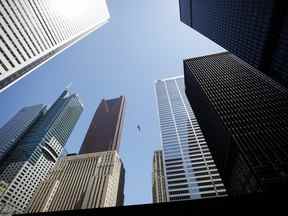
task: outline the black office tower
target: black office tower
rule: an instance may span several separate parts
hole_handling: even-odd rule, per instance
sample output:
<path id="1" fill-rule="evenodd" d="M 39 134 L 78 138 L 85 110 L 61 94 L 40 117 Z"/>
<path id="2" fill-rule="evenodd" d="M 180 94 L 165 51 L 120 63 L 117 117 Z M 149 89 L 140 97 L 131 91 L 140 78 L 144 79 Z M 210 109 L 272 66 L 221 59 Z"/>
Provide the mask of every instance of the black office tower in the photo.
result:
<path id="1" fill-rule="evenodd" d="M 274 0 L 179 0 L 180 6 L 180 15 L 181 21 L 190 26 L 194 29 L 217 43 L 224 48 L 271 77 L 279 81 L 287 87 L 288 85 L 288 9 L 286 1 Z"/>
<path id="2" fill-rule="evenodd" d="M 264 192 L 282 190 L 287 187 L 288 181 L 288 90 L 267 76 L 232 54 L 226 52 L 218 54 L 190 59 L 184 60 L 185 82 L 187 96 L 198 120 L 216 164 L 227 190 L 230 195 L 257 192 Z"/>

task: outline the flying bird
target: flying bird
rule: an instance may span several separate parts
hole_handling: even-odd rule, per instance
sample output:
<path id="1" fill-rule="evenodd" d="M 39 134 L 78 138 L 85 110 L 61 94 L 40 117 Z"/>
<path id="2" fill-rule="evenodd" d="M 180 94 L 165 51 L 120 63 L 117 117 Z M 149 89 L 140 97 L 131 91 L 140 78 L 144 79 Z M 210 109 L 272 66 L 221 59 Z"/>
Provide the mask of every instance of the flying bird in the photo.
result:
<path id="1" fill-rule="evenodd" d="M 137 128 L 140 133 L 141 129 L 140 125 L 137 125 Z"/>

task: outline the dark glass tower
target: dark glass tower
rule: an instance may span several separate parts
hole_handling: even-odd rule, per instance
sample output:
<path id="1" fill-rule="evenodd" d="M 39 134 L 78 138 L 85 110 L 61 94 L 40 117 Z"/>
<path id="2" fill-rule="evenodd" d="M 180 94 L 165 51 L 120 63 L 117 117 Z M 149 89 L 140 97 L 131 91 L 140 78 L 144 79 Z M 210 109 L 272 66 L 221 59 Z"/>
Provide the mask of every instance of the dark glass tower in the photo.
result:
<path id="1" fill-rule="evenodd" d="M 190 59 L 184 61 L 186 93 L 209 145 L 211 152 L 229 193 L 236 194 L 266 191 L 273 191 L 282 190 L 287 187 L 288 181 L 288 90 L 256 69 L 246 63 L 237 57 L 229 53 L 218 54 Z"/>
<path id="2" fill-rule="evenodd" d="M 196 0 L 179 0 L 180 6 L 180 15 L 181 21 L 190 26 L 232 53 L 236 55 L 251 65 L 270 76 L 278 80 L 288 87 L 288 8 L 285 1 L 261 0 Z"/>
<path id="3" fill-rule="evenodd" d="M 107 100 L 103 99 L 97 109 L 89 128 L 79 153 L 82 154 L 99 152 L 106 151 L 115 151 L 119 152 L 119 148 L 122 129 L 124 116 L 125 97 L 121 96 L 118 98 Z"/>

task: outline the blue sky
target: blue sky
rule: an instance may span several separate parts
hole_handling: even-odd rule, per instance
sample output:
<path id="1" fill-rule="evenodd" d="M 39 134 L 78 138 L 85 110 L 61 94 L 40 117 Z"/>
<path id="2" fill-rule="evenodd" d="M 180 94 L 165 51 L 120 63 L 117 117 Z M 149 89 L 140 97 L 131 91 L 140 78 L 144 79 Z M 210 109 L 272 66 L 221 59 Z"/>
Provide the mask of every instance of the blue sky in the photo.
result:
<path id="1" fill-rule="evenodd" d="M 125 205 L 148 203 L 152 202 L 152 163 L 153 151 L 161 147 L 159 126 L 157 114 L 156 99 L 154 92 L 154 84 L 155 80 L 183 74 L 183 59 L 224 51 L 222 48 L 180 22 L 178 0 L 107 0 L 111 16 L 110 21 L 104 26 L 35 71 L 5 91 L 0 94 L 0 102 L 1 106 L 0 121 L 1 126 L 18 111 L 21 107 L 41 103 L 51 105 L 67 85 L 72 82 L 72 90 L 79 94 L 85 106 L 84 110 L 66 146 L 68 152 L 78 152 L 93 115 L 102 98 L 112 98 L 124 94 L 127 98 L 127 105 L 120 153 L 126 169 L 125 200 Z M 142 132 L 137 132 L 137 124 L 141 124 Z"/>

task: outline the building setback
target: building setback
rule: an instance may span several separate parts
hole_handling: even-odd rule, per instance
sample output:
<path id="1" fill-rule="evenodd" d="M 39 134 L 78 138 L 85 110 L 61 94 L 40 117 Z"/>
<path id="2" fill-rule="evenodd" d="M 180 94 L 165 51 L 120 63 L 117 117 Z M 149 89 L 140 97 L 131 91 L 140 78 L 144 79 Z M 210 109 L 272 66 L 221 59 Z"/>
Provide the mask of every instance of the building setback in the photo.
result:
<path id="1" fill-rule="evenodd" d="M 231 1 L 227 0 L 179 0 L 180 6 L 180 13 L 181 21 L 193 28 L 251 65 L 288 87 L 288 8 L 285 1 L 263 0 L 235 0 Z"/>
<path id="2" fill-rule="evenodd" d="M 0 213 L 23 213 L 39 183 L 44 180 L 49 171 L 55 164 L 62 152 L 64 146 L 83 110 L 83 106 L 79 100 L 78 96 L 74 94 L 70 94 L 69 90 L 65 90 L 50 108 L 43 107 L 36 120 L 31 124 L 29 128 L 14 145 L 12 150 L 10 150 L 4 161 L 0 166 L 0 183 L 1 187 L 0 200 Z"/>
<path id="3" fill-rule="evenodd" d="M 0 92 L 28 74 L 34 69 L 50 59 L 92 32 L 99 28 L 108 21 L 110 17 L 106 3 L 106 0 L 87 0 L 85 1 L 75 0 L 76 1 L 62 0 L 59 4 L 59 0 L 19 0 L 15 1 L 5 0 L 1 0 L 0 5 Z"/>
<path id="4" fill-rule="evenodd" d="M 153 161 L 153 169 L 152 178 L 153 176 L 152 183 L 152 187 L 153 203 L 156 203 L 167 202 L 166 186 L 165 173 L 164 168 L 162 151 L 160 150 L 154 152 Z"/>
<path id="5" fill-rule="evenodd" d="M 226 195 L 226 191 L 213 160 L 211 154 L 193 111 L 190 106 L 185 94 L 184 77 L 177 77 L 156 81 L 156 92 L 158 105 L 163 153 L 164 166 L 166 179 L 166 184 L 168 201 L 175 201 L 213 197 L 222 196 Z"/>
<path id="6" fill-rule="evenodd" d="M 103 99 L 98 107 L 92 120 L 81 148 L 79 153 L 83 154 L 95 152 L 110 151 L 115 151 L 119 152 L 122 130 L 124 118 L 125 100 L 125 96 L 119 96 L 121 97 L 108 100 Z"/>
<path id="7" fill-rule="evenodd" d="M 283 190 L 287 188 L 288 178 L 288 90 L 259 71 L 232 54 L 226 52 L 218 54 L 184 60 L 184 65 L 186 93 L 199 122 L 226 187 L 230 194 L 242 194 L 263 191 L 272 191 Z"/>
<path id="8" fill-rule="evenodd" d="M 108 151 L 104 152 L 100 152 L 70 156 L 66 156 L 63 160 L 60 160 L 44 182 L 43 181 L 35 194 L 27 211 L 31 213 L 36 212 L 42 212 L 92 208 L 109 207 L 117 206 L 118 199 L 119 195 L 118 186 L 121 180 L 121 175 L 124 171 L 123 164 L 116 151 Z"/>

